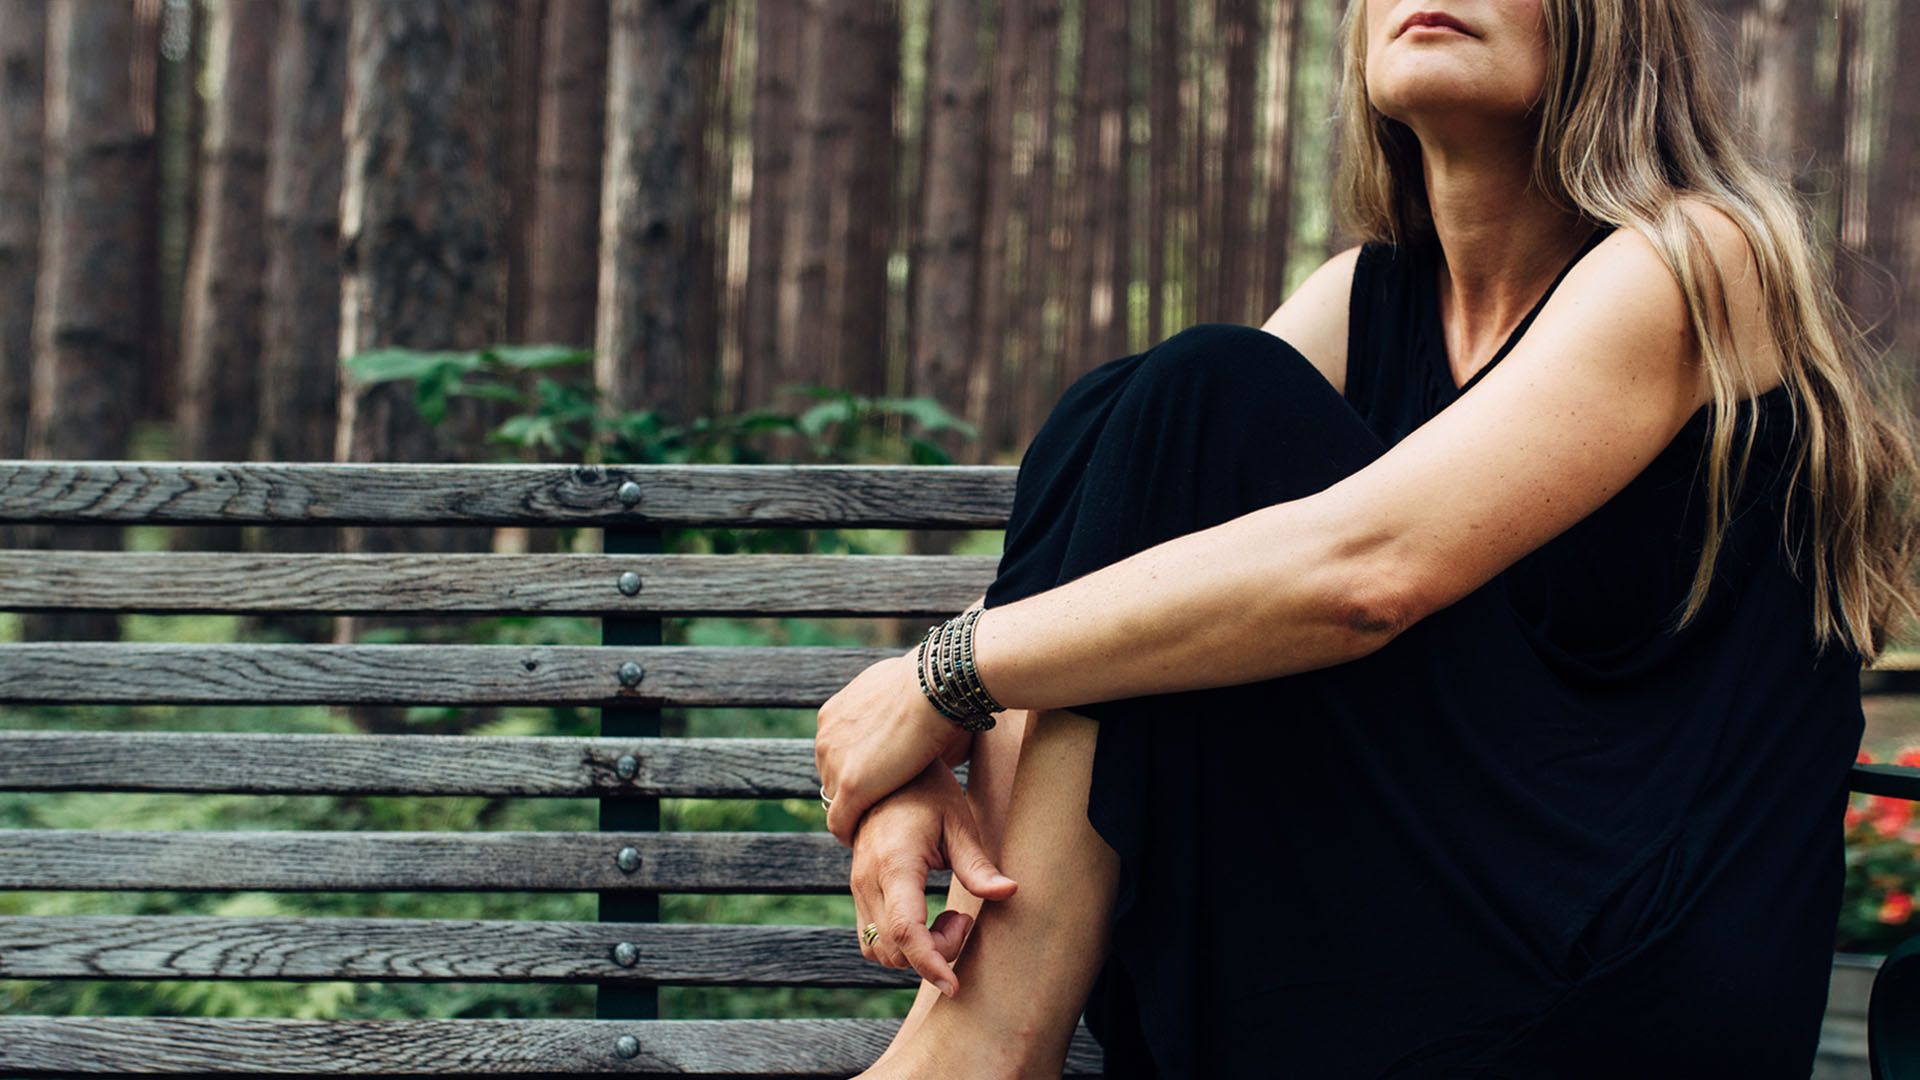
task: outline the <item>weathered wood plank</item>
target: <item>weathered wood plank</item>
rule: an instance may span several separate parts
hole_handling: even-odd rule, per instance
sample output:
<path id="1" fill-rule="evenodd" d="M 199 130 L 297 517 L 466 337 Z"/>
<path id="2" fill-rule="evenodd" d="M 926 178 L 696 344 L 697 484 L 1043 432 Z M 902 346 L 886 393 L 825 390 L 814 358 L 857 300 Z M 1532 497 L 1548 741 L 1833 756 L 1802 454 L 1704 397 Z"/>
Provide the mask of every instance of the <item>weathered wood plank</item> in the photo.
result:
<path id="1" fill-rule="evenodd" d="M 522 832 L 164 832 L 70 829 L 0 830 L 0 889 L 94 890 L 145 889 L 319 891 L 626 891 L 794 893 L 845 893 L 850 878 L 850 851 L 828 833 L 716 832 L 604 833 Z M 628 847 L 639 855 L 630 872 L 617 865 L 618 853 Z M 950 871 L 931 873 L 928 890 L 946 889 Z"/>
<path id="2" fill-rule="evenodd" d="M 103 610 L 153 612 L 388 612 L 536 613 L 602 615 L 952 615 L 984 593 L 997 572 L 997 556 L 684 555 L 326 554 L 149 553 L 0 550 L 0 610 Z"/>
<path id="3" fill-rule="evenodd" d="M 250 794 L 460 795 L 617 798 L 624 797 L 814 798 L 820 785 L 811 738 L 619 738 L 239 733 L 0 731 L 0 790 L 223 792 Z M 620 758 L 633 757 L 631 774 L 623 779 Z M 968 770 L 964 763 L 955 770 L 964 785 Z"/>
<path id="4" fill-rule="evenodd" d="M 140 916 L 81 916 L 73 917 L 0 917 L 0 978 L 334 980 L 568 983 L 647 980 L 690 985 L 860 987 L 914 987 L 920 976 L 909 970 L 889 968 L 864 958 L 852 926 L 602 923 L 542 921 L 268 917 Z M 614 949 L 624 943 L 636 947 L 630 965 L 617 963 Z"/>
<path id="5" fill-rule="evenodd" d="M 453 523 L 522 525 L 659 524 L 753 527 L 933 527 L 1002 528 L 1010 512 L 1017 468 L 1010 466 L 805 465 L 573 465 L 377 463 L 268 463 L 0 460 L 0 522 L 411 524 Z M 637 500 L 623 501 L 620 490 L 631 480 Z"/>
<path id="6" fill-rule="evenodd" d="M 389 645 L 198 645 L 166 643 L 52 642 L 0 645 L 0 703 L 325 704 L 508 704 L 646 707 L 677 706 L 818 707 L 871 664 L 906 651 L 887 648 L 810 647 Z M 638 664 L 633 684 L 622 684 L 622 667 Z"/>
<path id="7" fill-rule="evenodd" d="M 901 1022 L 883 1019 L 774 1020 L 311 1020 L 180 1018 L 0 1017 L 0 1071 L 9 1076 L 55 1072 L 86 1075 L 353 1076 L 475 1075 L 556 1076 L 658 1073 L 710 1077 L 846 1077 L 867 1067 L 885 1049 Z M 1095 1076 L 1100 1072 L 1101 1051 L 1082 1024 L 1070 1045 L 1066 1076 Z M 622 1057 L 621 1037 L 631 1037 L 632 1057 Z"/>

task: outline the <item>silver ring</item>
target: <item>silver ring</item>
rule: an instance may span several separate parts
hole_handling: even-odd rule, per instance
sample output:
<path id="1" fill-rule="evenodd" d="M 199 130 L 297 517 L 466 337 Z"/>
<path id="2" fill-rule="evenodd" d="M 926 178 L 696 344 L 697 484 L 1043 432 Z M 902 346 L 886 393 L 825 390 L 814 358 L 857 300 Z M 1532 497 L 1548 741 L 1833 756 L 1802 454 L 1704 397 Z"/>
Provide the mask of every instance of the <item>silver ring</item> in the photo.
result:
<path id="1" fill-rule="evenodd" d="M 832 797 L 828 796 L 823 783 L 820 788 L 821 802 L 823 809 L 830 809 L 830 805 L 832 801 Z"/>

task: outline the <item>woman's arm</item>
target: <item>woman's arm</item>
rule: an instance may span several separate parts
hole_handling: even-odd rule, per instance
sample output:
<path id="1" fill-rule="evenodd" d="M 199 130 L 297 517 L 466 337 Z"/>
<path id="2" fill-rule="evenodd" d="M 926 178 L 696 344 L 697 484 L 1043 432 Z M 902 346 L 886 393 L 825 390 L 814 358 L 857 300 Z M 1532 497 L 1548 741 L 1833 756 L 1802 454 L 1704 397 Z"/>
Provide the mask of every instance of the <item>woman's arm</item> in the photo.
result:
<path id="1" fill-rule="evenodd" d="M 1051 589 L 984 612 L 975 626 L 976 670 L 991 693 L 1008 708 L 1047 709 L 1141 695 L 1246 683 L 1346 662 L 1379 648 L 1416 621 L 1460 599 L 1603 504 L 1626 485 L 1669 444 L 1710 394 L 1680 287 L 1645 237 L 1625 228 L 1608 237 L 1570 273 L 1513 352 L 1469 392 L 1365 468 L 1311 497 L 1279 503 L 1157 545 Z M 1702 222 L 1729 284 L 1729 308 L 1737 324 L 1754 325 L 1761 313 L 1743 238 L 1726 217 L 1712 211 Z"/>

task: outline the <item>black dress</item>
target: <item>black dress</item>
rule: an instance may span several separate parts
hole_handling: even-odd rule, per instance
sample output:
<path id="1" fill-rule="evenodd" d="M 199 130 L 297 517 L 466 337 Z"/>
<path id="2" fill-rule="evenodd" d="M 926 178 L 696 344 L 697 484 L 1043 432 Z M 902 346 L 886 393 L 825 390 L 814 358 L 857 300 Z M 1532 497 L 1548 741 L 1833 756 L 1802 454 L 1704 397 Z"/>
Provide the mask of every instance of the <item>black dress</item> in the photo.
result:
<path id="1" fill-rule="evenodd" d="M 1784 388 L 1762 396 L 1752 465 L 1705 609 L 1677 635 L 1661 628 L 1689 587 L 1703 531 L 1705 408 L 1643 473 L 1601 508 L 1476 591 L 1356 661 L 1251 684 L 1089 703 L 1073 710 L 1100 721 L 1087 814 L 1122 863 L 1109 956 L 1085 1008 L 1111 1077 L 1808 1077 L 1825 1004 L 1842 883 L 1846 780 L 1862 734 L 1858 654 L 1840 645 L 1815 655 L 1810 584 L 1797 579 L 1778 539 L 1791 422 Z M 1084 373 L 1062 396 L 1023 457 L 1003 556 L 985 605 L 1009 604 L 1174 537 L 1325 488 L 1373 460 L 1477 383 L 1454 386 L 1439 332 L 1435 252 L 1368 244 L 1356 264 L 1345 397 L 1284 340 L 1252 327 L 1206 323 Z"/>

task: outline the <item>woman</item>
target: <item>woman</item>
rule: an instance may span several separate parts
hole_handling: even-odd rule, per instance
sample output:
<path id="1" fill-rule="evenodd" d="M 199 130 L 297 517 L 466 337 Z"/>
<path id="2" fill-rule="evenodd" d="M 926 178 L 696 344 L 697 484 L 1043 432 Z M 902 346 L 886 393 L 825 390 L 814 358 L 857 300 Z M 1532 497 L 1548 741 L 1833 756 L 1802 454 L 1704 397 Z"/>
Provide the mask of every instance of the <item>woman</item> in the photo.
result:
<path id="1" fill-rule="evenodd" d="M 1891 407 L 1804 236 L 1790 191 L 1741 149 L 1698 57 L 1708 42 L 1692 0 L 1353 0 L 1346 12 L 1341 196 L 1364 245 L 1330 259 L 1259 328 L 1206 325 L 1093 369 L 1068 388 L 1024 457 L 998 578 L 974 611 L 937 634 L 970 639 L 974 665 L 923 689 L 919 650 L 871 667 L 821 708 L 816 746 L 831 831 L 854 848 L 853 886 L 866 956 L 926 976 L 910 1017 L 866 1078 L 1057 1076 L 1082 1007 L 1113 1077 L 1670 1076 L 1806 1077 L 1818 1038 L 1841 886 L 1845 781 L 1862 729 L 1857 677 L 1914 603 L 1911 432 Z M 953 866 L 952 914 L 925 927 L 925 870 Z M 948 769 L 971 754 L 968 793 Z M 974 734 L 983 708 L 1002 722 Z"/>

